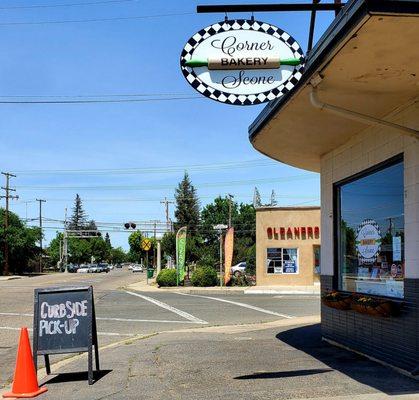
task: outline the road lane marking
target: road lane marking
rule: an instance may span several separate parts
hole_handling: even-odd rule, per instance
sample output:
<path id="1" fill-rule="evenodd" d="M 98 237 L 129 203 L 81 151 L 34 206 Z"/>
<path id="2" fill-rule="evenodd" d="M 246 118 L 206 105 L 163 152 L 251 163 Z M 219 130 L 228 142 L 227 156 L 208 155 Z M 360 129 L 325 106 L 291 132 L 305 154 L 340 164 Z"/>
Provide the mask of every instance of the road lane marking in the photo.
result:
<path id="1" fill-rule="evenodd" d="M 278 316 L 289 319 L 295 318 L 295 316 L 291 316 L 286 314 L 279 313 L 261 308 L 256 306 L 254 306 L 247 304 L 219 298 L 208 296 L 196 295 L 178 292 L 177 294 L 185 296 L 190 296 L 209 299 L 226 303 L 232 304 L 238 306 L 256 311 L 267 314 L 272 315 Z"/>
<path id="2" fill-rule="evenodd" d="M 184 311 L 178 309 L 174 307 L 153 298 L 137 293 L 129 291 L 125 291 L 125 293 L 127 293 L 131 295 L 136 296 L 152 303 L 162 308 L 172 312 L 188 320 L 198 324 L 207 324 L 209 323 L 192 315 Z"/>
<path id="3" fill-rule="evenodd" d="M 178 321 L 170 320 L 138 319 L 121 318 L 105 317 L 96 317 L 96 320 L 110 321 L 129 322 L 138 322 L 161 323 L 189 324 L 196 323 L 195 321 Z M 27 313 L 2 312 L 0 312 L 0 316 L 18 316 L 33 317 L 33 314 Z"/>
<path id="4" fill-rule="evenodd" d="M 126 336 L 130 337 L 137 336 L 134 334 L 130 334 L 111 332 L 97 332 L 98 335 L 107 336 Z M 1 326 L 0 325 L 0 330 L 6 330 L 19 331 L 22 329 L 19 327 Z M 33 329 L 32 328 L 28 328 L 28 331 L 33 331 Z"/>

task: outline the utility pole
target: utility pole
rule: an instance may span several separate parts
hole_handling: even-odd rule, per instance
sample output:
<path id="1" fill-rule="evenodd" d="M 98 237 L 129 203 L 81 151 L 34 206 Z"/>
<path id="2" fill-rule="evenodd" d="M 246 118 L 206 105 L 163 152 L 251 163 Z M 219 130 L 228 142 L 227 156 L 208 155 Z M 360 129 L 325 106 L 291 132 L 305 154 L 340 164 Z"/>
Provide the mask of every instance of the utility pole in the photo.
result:
<path id="1" fill-rule="evenodd" d="M 227 194 L 227 196 L 229 200 L 229 210 L 228 227 L 230 228 L 232 225 L 232 198 L 234 198 L 234 195 L 230 194 Z"/>
<path id="2" fill-rule="evenodd" d="M 43 199 L 37 199 L 35 200 L 39 202 L 39 217 L 40 237 L 40 251 L 39 268 L 39 272 L 42 273 L 42 261 L 43 245 L 43 241 L 42 222 L 42 203 L 47 201 Z"/>
<path id="3" fill-rule="evenodd" d="M 10 188 L 10 177 L 16 177 L 16 175 L 6 172 L 2 172 L 0 173 L 6 177 L 6 186 L 1 188 L 6 191 L 4 196 L 0 196 L 0 198 L 6 198 L 6 205 L 4 221 L 4 267 L 3 274 L 8 276 L 9 272 L 9 250 L 7 236 L 8 227 L 9 205 L 9 199 L 17 199 L 20 197 L 16 195 L 10 195 L 9 192 L 17 190 Z"/>
<path id="4" fill-rule="evenodd" d="M 171 222 L 169 216 L 169 204 L 174 204 L 174 202 L 173 201 L 169 201 L 166 196 L 164 199 L 165 200 L 160 201 L 160 203 L 165 205 L 165 210 L 166 220 L 167 230 L 170 231 L 171 231 Z"/>

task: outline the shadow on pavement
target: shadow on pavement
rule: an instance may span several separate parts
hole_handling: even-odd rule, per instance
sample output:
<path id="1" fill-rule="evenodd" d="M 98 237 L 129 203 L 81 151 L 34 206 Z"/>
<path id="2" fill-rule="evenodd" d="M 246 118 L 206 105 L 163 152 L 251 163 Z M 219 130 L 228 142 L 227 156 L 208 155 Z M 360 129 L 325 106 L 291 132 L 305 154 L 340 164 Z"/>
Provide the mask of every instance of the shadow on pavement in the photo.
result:
<path id="1" fill-rule="evenodd" d="M 233 378 L 239 380 L 262 379 L 268 379 L 283 378 L 300 376 L 304 376 L 318 374 L 325 373 L 333 371 L 332 369 L 308 369 L 306 370 L 283 371 L 273 372 L 264 372 L 256 373 L 249 375 L 245 375 Z"/>
<path id="2" fill-rule="evenodd" d="M 77 372 L 60 373 L 55 375 L 50 379 L 44 382 L 43 381 L 43 385 L 47 385 L 67 382 L 88 381 L 88 373 L 87 371 Z M 102 370 L 98 371 L 94 371 L 94 384 L 113 370 Z"/>
<path id="3" fill-rule="evenodd" d="M 387 394 L 414 394 L 419 393 L 419 382 L 413 379 L 398 373 L 390 368 L 381 365 L 355 353 L 331 345 L 321 339 L 321 329 L 320 324 L 300 327 L 282 332 L 276 335 L 277 339 L 289 345 L 298 350 L 302 351 L 333 369 L 365 385 L 367 385 Z"/>

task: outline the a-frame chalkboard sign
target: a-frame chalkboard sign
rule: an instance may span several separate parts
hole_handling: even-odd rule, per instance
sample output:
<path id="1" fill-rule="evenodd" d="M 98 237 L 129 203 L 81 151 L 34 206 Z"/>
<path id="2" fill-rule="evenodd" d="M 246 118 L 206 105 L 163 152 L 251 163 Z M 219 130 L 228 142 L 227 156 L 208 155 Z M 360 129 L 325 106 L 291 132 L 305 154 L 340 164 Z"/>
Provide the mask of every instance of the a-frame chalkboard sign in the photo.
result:
<path id="1" fill-rule="evenodd" d="M 88 379 L 89 385 L 93 384 L 93 347 L 94 345 L 96 370 L 99 371 L 99 359 L 97 333 L 93 292 L 93 286 L 84 287 L 67 287 L 35 289 L 34 298 L 33 352 L 34 356 L 35 368 L 37 367 L 37 357 L 41 355 L 45 356 L 45 363 L 47 374 L 51 373 L 49 354 L 55 354 L 88 352 Z"/>

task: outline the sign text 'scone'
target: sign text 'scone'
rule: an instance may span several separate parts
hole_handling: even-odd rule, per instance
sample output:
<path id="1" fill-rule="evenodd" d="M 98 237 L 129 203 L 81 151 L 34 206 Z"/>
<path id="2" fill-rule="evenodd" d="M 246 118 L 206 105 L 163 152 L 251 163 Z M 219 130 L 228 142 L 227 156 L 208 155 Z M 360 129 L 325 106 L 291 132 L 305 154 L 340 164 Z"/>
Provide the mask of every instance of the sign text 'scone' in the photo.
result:
<path id="1" fill-rule="evenodd" d="M 12 388 L 12 392 L 2 394 L 3 398 L 32 398 L 48 390 L 45 386 L 41 388 L 38 386 L 37 377 L 32 355 L 27 328 L 25 327 L 21 329 L 14 377 Z"/>

